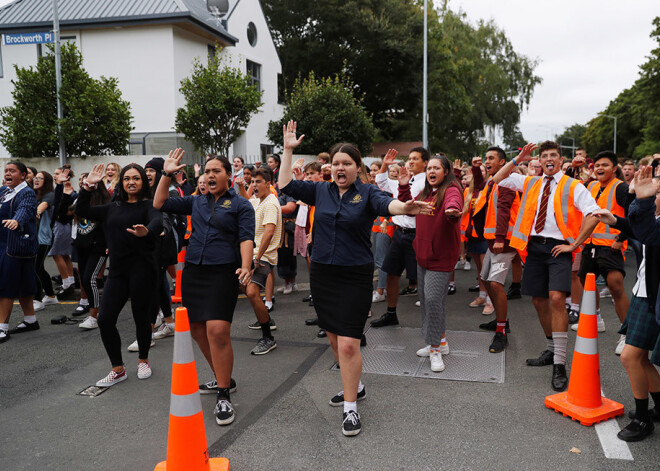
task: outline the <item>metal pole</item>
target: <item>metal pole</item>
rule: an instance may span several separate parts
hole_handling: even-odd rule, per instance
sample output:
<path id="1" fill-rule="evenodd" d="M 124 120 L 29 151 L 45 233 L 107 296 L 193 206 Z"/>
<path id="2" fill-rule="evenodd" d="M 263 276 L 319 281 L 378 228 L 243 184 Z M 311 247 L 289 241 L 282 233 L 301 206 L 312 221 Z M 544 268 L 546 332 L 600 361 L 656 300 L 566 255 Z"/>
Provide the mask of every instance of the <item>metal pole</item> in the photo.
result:
<path id="1" fill-rule="evenodd" d="M 427 93 L 428 93 L 427 86 L 428 61 L 427 54 L 427 0 L 424 0 L 424 20 L 423 24 L 424 30 L 424 40 L 423 63 L 423 128 L 422 133 L 423 147 L 428 149 L 428 116 Z"/>
<path id="2" fill-rule="evenodd" d="M 617 151 L 617 118 L 618 117 L 614 116 L 614 137 L 613 141 L 614 153 L 615 155 Z"/>
<path id="3" fill-rule="evenodd" d="M 63 136 L 61 128 L 61 120 L 63 120 L 63 111 L 60 99 L 60 91 L 62 83 L 61 72 L 60 34 L 57 0 L 53 0 L 53 30 L 55 38 L 55 62 L 56 84 L 57 106 L 58 123 L 59 145 L 59 152 L 60 166 L 64 166 L 66 162 L 66 152 L 64 136 Z"/>

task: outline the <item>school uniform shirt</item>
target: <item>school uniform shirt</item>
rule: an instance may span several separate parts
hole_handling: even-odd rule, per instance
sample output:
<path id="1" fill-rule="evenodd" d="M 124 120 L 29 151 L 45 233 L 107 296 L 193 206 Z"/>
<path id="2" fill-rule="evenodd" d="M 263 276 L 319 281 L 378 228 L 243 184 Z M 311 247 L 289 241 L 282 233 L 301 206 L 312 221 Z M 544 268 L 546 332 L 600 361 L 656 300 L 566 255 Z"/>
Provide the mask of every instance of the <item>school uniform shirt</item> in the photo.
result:
<path id="1" fill-rule="evenodd" d="M 314 249 L 311 260 L 316 263 L 349 266 L 363 265 L 374 261 L 371 249 L 371 229 L 376 216 L 389 216 L 388 206 L 393 199 L 388 196 L 376 186 L 355 181 L 341 197 L 336 183 L 293 180 L 280 191 L 315 208 L 314 215 L 314 229 L 312 233 Z"/>
<path id="2" fill-rule="evenodd" d="M 377 174 L 375 180 L 377 186 L 382 190 L 391 194 L 396 199 L 399 195 L 399 185 L 398 180 L 391 180 L 388 176 L 388 172 Z M 418 173 L 419 174 L 412 176 L 409 183 L 412 196 L 415 199 L 424 188 L 426 179 L 425 172 Z M 392 222 L 398 226 L 409 229 L 416 229 L 416 219 L 414 216 L 404 215 L 397 215 L 392 217 Z"/>
<path id="3" fill-rule="evenodd" d="M 565 239 L 558 227 L 552 206 L 557 186 L 564 173 L 560 171 L 552 176 L 548 206 L 548 210 L 546 214 L 545 226 L 541 232 L 537 233 L 535 229 L 536 221 L 536 216 L 533 222 L 530 236 L 538 236 L 560 240 Z M 583 185 L 576 185 L 574 192 L 574 205 L 582 214 L 584 218 L 600 208 L 587 188 Z M 527 176 L 516 173 L 512 173 L 498 184 L 499 186 L 517 191 L 522 191 Z M 536 214 L 538 216 L 543 190 L 546 184 L 546 179 L 547 175 L 543 174 L 543 180 L 537 203 Z"/>
<path id="4" fill-rule="evenodd" d="M 282 231 L 282 214 L 280 204 L 277 198 L 270 193 L 263 201 L 258 198 L 253 198 L 249 200 L 253 207 L 255 212 L 255 235 L 254 240 L 255 242 L 253 256 L 256 257 L 260 249 L 265 229 L 268 224 L 272 224 L 276 227 L 270 242 L 261 259 L 275 266 L 278 262 L 278 249 L 281 245 Z"/>
<path id="5" fill-rule="evenodd" d="M 186 261 L 196 264 L 213 265 L 220 264 L 241 263 L 237 260 L 239 243 L 249 240 L 253 242 L 255 234 L 255 214 L 251 202 L 239 196 L 233 188 L 229 188 L 215 203 L 212 195 L 195 195 L 166 199 L 160 211 L 181 214 L 192 215 L 191 219 L 192 233 L 190 237 L 186 255 Z"/>

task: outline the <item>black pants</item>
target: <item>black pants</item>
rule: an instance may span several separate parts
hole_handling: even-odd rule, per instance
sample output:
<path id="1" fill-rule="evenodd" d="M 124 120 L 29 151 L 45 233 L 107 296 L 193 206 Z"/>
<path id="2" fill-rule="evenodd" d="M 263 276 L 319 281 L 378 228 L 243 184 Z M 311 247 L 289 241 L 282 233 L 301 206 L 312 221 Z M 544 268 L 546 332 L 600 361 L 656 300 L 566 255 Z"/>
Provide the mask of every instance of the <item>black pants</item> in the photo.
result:
<path id="1" fill-rule="evenodd" d="M 140 260 L 128 267 L 113 270 L 111 265 L 101 302 L 98 323 L 103 343 L 113 367 L 122 366 L 121 341 L 116 325 L 119 315 L 129 298 L 131 299 L 131 306 L 136 328 L 136 333 L 139 349 L 139 359 L 147 359 L 150 346 L 152 329 L 149 315 L 150 309 L 153 305 L 153 293 L 157 286 L 157 274 L 154 266 L 150 261 Z"/>
<path id="2" fill-rule="evenodd" d="M 415 251 L 413 247 L 413 242 L 415 238 L 415 232 L 404 232 L 398 228 L 394 232 L 387 254 L 382 264 L 381 269 L 389 275 L 397 276 L 401 276 L 405 268 L 406 276 L 411 284 L 417 283 L 417 263 Z"/>
<path id="3" fill-rule="evenodd" d="M 100 295 L 97 280 L 99 274 L 104 267 L 107 256 L 103 253 L 94 253 L 88 249 L 80 248 L 77 249 L 78 255 L 78 275 L 82 286 L 88 298 L 90 308 L 96 308 L 100 306 Z"/>
<path id="4" fill-rule="evenodd" d="M 150 323 L 155 324 L 158 314 L 159 308 L 163 313 L 164 317 L 167 317 L 171 315 L 171 302 L 170 287 L 167 275 L 167 267 L 157 269 L 158 272 L 157 277 L 157 282 L 158 286 L 155 292 L 155 296 L 152 302 L 152 307 L 149 314 Z"/>
<path id="5" fill-rule="evenodd" d="M 44 263 L 49 250 L 50 250 L 50 245 L 41 245 L 40 243 L 35 261 L 35 267 L 37 278 L 37 291 L 35 294 L 35 300 L 41 300 L 44 290 L 47 296 L 54 296 L 55 294 L 49 273 L 45 270 Z"/>
<path id="6" fill-rule="evenodd" d="M 297 275 L 297 260 L 293 250 L 294 238 L 293 233 L 284 232 L 284 237 L 288 244 L 284 244 L 278 250 L 278 261 L 277 268 L 278 276 L 282 279 L 294 279 Z"/>

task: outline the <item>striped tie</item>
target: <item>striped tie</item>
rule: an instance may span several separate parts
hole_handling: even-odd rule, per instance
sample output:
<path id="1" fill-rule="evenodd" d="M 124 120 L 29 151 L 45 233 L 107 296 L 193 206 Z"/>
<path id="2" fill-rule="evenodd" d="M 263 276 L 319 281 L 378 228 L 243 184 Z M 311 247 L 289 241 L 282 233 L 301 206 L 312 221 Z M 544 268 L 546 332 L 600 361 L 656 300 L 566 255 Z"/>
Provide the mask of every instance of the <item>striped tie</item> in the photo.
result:
<path id="1" fill-rule="evenodd" d="M 545 226 L 548 204 L 549 199 L 551 190 L 550 188 L 553 177 L 547 176 L 545 185 L 543 190 L 541 203 L 537 217 L 535 226 L 535 230 L 537 234 L 541 233 Z"/>

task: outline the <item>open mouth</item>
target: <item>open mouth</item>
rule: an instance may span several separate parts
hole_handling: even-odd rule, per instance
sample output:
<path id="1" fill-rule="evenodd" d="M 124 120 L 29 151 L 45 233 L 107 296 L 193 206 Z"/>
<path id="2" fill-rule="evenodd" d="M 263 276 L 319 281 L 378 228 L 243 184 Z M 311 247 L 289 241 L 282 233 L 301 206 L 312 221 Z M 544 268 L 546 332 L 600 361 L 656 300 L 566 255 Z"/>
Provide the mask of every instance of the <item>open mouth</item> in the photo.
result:
<path id="1" fill-rule="evenodd" d="M 215 189 L 217 185 L 215 180 L 209 180 L 207 183 L 207 187 L 210 189 L 208 190 Z"/>
<path id="2" fill-rule="evenodd" d="M 347 178 L 345 173 L 343 172 L 338 172 L 336 178 L 336 180 L 338 184 L 345 183 L 347 182 Z"/>
<path id="3" fill-rule="evenodd" d="M 437 180 L 437 178 L 435 174 L 429 174 L 427 177 L 428 180 L 430 184 L 434 184 Z"/>
<path id="4" fill-rule="evenodd" d="M 128 185 L 127 188 L 130 191 L 136 191 L 137 187 L 136 185 Z"/>
<path id="5" fill-rule="evenodd" d="M 546 170 L 551 171 L 555 169 L 555 165 L 551 163 L 547 163 L 545 167 L 546 167 Z"/>

